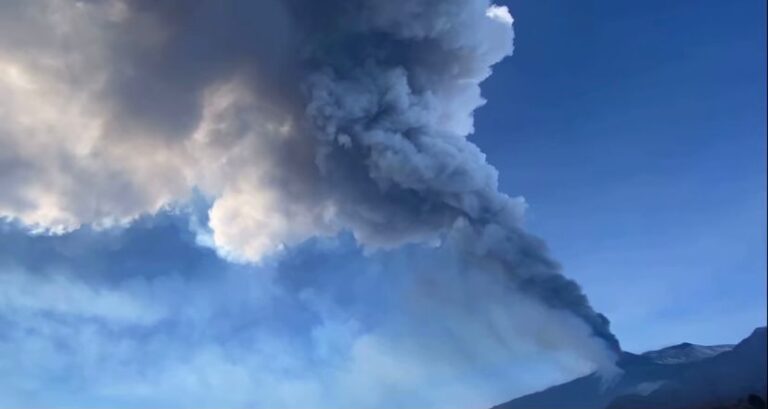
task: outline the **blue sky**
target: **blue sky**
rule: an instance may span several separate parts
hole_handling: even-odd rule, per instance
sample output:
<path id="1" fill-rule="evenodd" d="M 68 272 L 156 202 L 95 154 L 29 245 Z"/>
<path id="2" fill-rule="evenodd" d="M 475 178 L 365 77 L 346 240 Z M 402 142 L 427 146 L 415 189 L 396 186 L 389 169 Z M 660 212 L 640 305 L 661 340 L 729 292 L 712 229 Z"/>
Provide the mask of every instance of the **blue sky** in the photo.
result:
<path id="1" fill-rule="evenodd" d="M 261 33 L 225 27 L 199 36 L 200 20 L 173 28 L 192 31 L 191 40 L 174 48 L 167 67 L 148 44 L 163 36 L 164 9 L 139 23 L 146 35 L 133 42 L 119 37 L 121 30 L 99 31 L 116 21 L 136 30 L 121 7 L 101 9 L 98 3 L 79 6 L 100 22 L 78 32 L 82 17 L 59 1 L 46 0 L 83 61 L 43 31 L 24 37 L 26 27 L 49 27 L 23 1 L 4 6 L 30 24 L 6 24 L 0 35 L 23 45 L 0 40 L 0 97 L 0 121 L 9 112 L 16 115 L 0 133 L 0 213 L 0 406 L 79 407 L 407 407 L 488 406 L 604 366 L 604 352 L 584 323 L 504 281 L 491 264 L 475 264 L 462 257 L 462 226 L 435 227 L 450 213 L 424 213 L 426 222 L 410 216 L 435 204 L 414 202 L 412 196 L 378 196 L 366 201 L 365 179 L 341 178 L 330 183 L 351 186 L 329 195 L 310 169 L 322 164 L 348 173 L 359 169 L 353 160 L 337 169 L 315 157 L 302 167 L 305 150 L 290 146 L 294 123 L 279 116 L 294 95 L 273 84 L 208 83 L 223 68 L 204 64 L 176 77 L 174 69 L 204 57 L 209 40 L 236 44 L 213 53 L 223 66 L 240 64 L 240 53 L 274 55 L 276 46 L 234 40 Z M 736 342 L 766 322 L 766 108 L 765 1 L 499 1 L 514 17 L 515 54 L 494 65 L 508 52 L 511 21 L 501 8 L 486 14 L 484 0 L 466 12 L 481 19 L 454 22 L 463 29 L 435 39 L 480 50 L 460 68 L 471 72 L 468 88 L 450 88 L 434 109 L 431 98 L 394 110 L 402 117 L 448 113 L 413 125 L 466 133 L 480 84 L 486 104 L 475 111 L 473 140 L 498 172 L 500 195 L 490 195 L 513 212 L 520 205 L 502 194 L 526 198 L 525 228 L 545 241 L 566 275 L 580 284 L 595 310 L 606 315 L 625 350 L 638 352 L 684 341 L 707 344 Z M 136 105 L 133 77 L 108 83 L 133 69 L 161 109 L 145 118 Z M 471 170 L 456 177 L 484 187 L 491 170 L 463 145 L 470 159 L 452 158 Z M 394 172 L 392 179 L 375 179 L 379 188 L 390 183 L 419 186 L 425 181 L 407 179 L 418 171 L 397 164 L 370 172 Z M 397 7 L 381 7 L 377 29 L 420 38 L 420 25 L 388 27 L 387 12 L 399 17 Z M 191 94 L 186 87 L 201 90 L 203 113 L 186 116 L 188 100 L 177 106 L 163 104 Z M 252 141 L 251 129 L 289 141 L 286 150 Z M 365 107 L 368 89 L 382 84 L 365 82 L 346 104 Z M 331 24 L 334 7 L 312 11 L 312 24 Z M 403 90 L 396 71 L 385 71 L 384 89 Z M 56 71 L 60 51 L 75 69 Z M 421 68 L 452 78 L 428 59 Z M 256 86 L 269 103 L 240 90 Z M 228 11 L 212 7 L 216 21 L 227 21 Z M 351 62 L 367 43 L 354 39 Z M 360 84 L 349 80 L 340 87 L 353 93 Z M 49 53 L 49 66 L 30 57 Z M 353 143 L 348 134 L 337 143 L 346 149 Z M 373 36 L 373 44 L 386 48 L 388 40 Z M 457 180 L 440 180 L 451 193 Z M 467 215 L 479 196 L 468 196 Z M 484 69 L 493 65 L 493 75 L 484 80 Z M 330 53 L 343 55 L 347 42 Z M 431 24 L 416 13 L 415 24 Z M 363 76 L 378 74 L 374 65 Z"/>
<path id="2" fill-rule="evenodd" d="M 499 64 L 494 75 L 483 86 L 489 104 L 478 112 L 476 140 L 500 171 L 502 190 L 525 196 L 529 203 L 528 227 L 546 239 L 568 274 L 578 279 L 598 308 L 607 314 L 626 348 L 637 351 L 683 340 L 705 343 L 734 342 L 766 321 L 765 120 L 765 3 L 704 1 L 597 2 L 513 1 L 507 3 L 516 17 L 516 56 Z"/>

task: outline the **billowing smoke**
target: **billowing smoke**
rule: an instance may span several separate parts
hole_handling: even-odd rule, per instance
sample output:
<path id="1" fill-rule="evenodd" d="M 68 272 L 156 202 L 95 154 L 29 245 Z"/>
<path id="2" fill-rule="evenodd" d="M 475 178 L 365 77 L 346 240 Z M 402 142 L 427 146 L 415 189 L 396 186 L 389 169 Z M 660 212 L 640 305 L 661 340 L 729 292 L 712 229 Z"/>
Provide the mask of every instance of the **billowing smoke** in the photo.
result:
<path id="1" fill-rule="evenodd" d="M 604 316 L 595 312 L 576 283 L 564 277 L 542 243 L 521 229 L 524 201 L 498 192 L 496 171 L 467 136 L 473 132 L 473 111 L 484 103 L 479 84 L 491 74 L 491 66 L 512 53 L 512 17 L 507 9 L 484 0 L 215 0 L 207 1 L 167 0 L 8 0 L 0 6 L 0 216 L 15 219 L 37 233 L 65 233 L 86 224 L 102 227 L 128 223 L 136 217 L 184 202 L 195 191 L 211 199 L 208 227 L 213 245 L 224 258 L 251 263 L 315 236 L 329 236 L 347 230 L 367 249 L 388 249 L 414 242 L 437 246 L 449 239 L 468 270 L 500 272 L 509 286 L 550 307 L 579 318 L 610 352 L 620 348 Z"/>

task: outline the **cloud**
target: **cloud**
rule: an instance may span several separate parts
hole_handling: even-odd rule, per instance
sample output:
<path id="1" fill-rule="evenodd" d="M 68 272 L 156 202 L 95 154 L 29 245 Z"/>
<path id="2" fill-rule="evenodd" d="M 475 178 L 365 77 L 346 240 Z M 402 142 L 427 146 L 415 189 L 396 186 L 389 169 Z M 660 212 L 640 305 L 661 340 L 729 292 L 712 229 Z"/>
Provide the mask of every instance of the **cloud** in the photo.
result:
<path id="1" fill-rule="evenodd" d="M 491 18 L 498 21 L 509 25 L 513 24 L 514 20 L 507 7 L 503 6 L 493 5 L 493 4 L 486 10 L 486 15 Z"/>
<path id="2" fill-rule="evenodd" d="M 0 278 L 0 310 L 9 316 L 21 315 L 19 313 L 52 314 L 68 317 L 95 318 L 114 323 L 146 325 L 154 323 L 163 318 L 163 312 L 143 300 L 139 301 L 122 292 L 105 289 L 96 289 L 60 275 L 38 277 L 16 271 L 4 271 Z"/>
<path id="3" fill-rule="evenodd" d="M 350 237 L 317 240 L 287 249 L 285 257 L 262 266 L 228 264 L 217 260 L 210 250 L 197 246 L 183 229 L 184 217 L 166 215 L 149 220 L 143 219 L 125 230 L 30 237 L 25 251 L 0 246 L 0 261 L 15 252 L 17 262 L 31 265 L 27 270 L 0 267 L 0 280 L 3 284 L 0 318 L 5 332 L 0 339 L 0 354 L 7 358 L 0 365 L 0 405 L 103 407 L 211 407 L 223 405 L 241 407 L 398 407 L 409 404 L 421 407 L 488 406 L 555 381 L 591 370 L 597 357 L 585 352 L 589 348 L 574 348 L 569 337 L 580 332 L 572 341 L 588 340 L 589 328 L 573 317 L 551 309 L 504 284 L 504 277 L 456 268 L 454 251 L 446 247 L 438 252 L 419 246 L 366 256 Z M 158 247 L 163 251 L 139 260 L 131 256 L 138 250 Z M 61 251 L 60 257 L 40 257 L 49 246 Z M 83 239 L 99 243 L 78 251 Z M 198 260 L 187 269 L 184 259 Z M 123 270 L 125 260 L 133 261 L 129 269 Z"/>

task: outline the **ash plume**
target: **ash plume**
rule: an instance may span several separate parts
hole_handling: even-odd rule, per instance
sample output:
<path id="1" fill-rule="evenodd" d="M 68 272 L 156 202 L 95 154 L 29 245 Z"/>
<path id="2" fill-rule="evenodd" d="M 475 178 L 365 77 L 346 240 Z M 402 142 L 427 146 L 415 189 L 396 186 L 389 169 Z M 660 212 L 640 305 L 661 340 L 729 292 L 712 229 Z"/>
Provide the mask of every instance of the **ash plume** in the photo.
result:
<path id="1" fill-rule="evenodd" d="M 512 53 L 512 18 L 507 9 L 484 0 L 231 0 L 209 1 L 163 0 L 48 0 L 37 2 L 10 0 L 0 6 L 0 168 L 11 170 L 0 175 L 0 216 L 12 218 L 40 233 L 64 233 L 85 224 L 109 227 L 184 201 L 196 189 L 212 199 L 208 226 L 213 244 L 222 257 L 251 263 L 315 236 L 330 236 L 346 230 L 368 249 L 390 249 L 410 243 L 440 244 L 451 237 L 462 262 L 477 270 L 501 271 L 510 286 L 554 310 L 578 317 L 610 352 L 620 350 L 606 318 L 593 310 L 577 283 L 563 276 L 541 241 L 522 230 L 525 202 L 498 191 L 498 174 L 468 137 L 473 131 L 473 111 L 484 103 L 479 84 L 492 73 L 490 67 Z"/>

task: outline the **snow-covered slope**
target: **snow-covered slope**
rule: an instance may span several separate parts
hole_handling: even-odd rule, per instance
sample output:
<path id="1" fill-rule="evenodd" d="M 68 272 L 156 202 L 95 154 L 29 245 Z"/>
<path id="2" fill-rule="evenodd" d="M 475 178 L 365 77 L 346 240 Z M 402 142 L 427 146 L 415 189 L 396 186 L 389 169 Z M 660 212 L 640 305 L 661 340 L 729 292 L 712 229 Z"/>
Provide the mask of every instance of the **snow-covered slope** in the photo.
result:
<path id="1" fill-rule="evenodd" d="M 641 354 L 657 363 L 664 364 L 675 364 L 695 362 L 708 358 L 733 349 L 734 345 L 723 345 L 705 346 L 688 343 L 687 342 L 654 351 L 649 351 Z"/>
<path id="2" fill-rule="evenodd" d="M 682 344 L 638 355 L 624 352 L 618 364 L 625 372 L 616 382 L 604 388 L 599 377 L 593 374 L 535 393 L 518 398 L 498 406 L 493 409 L 639 409 L 704 408 L 734 401 L 753 393 L 766 396 L 766 341 L 765 327 L 761 327 L 736 346 L 702 346 L 690 344 Z"/>

